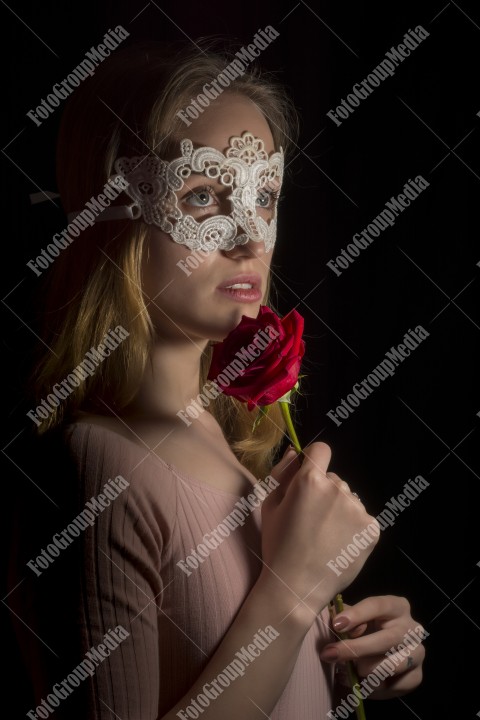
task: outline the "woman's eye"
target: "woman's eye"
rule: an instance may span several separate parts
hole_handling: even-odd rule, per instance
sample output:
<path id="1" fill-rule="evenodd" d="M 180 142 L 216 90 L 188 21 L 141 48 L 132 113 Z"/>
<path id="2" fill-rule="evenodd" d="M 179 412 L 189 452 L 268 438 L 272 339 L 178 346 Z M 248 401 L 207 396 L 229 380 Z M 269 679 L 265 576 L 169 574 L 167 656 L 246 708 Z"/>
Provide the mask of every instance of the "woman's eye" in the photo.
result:
<path id="1" fill-rule="evenodd" d="M 186 203 L 195 207 L 208 207 L 209 205 L 216 204 L 213 195 L 213 191 L 208 188 L 201 188 L 187 195 L 183 200 Z"/>
<path id="2" fill-rule="evenodd" d="M 257 198 L 256 203 L 259 207 L 263 208 L 268 209 L 272 208 L 278 198 L 278 191 L 260 189 Z"/>

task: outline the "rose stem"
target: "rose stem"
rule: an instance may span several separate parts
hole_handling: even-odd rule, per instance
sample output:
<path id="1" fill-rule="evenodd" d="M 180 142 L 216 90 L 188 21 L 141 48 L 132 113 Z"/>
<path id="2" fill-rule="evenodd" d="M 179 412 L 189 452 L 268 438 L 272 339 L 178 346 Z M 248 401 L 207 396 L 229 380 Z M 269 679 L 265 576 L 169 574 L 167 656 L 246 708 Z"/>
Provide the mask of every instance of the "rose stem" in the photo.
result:
<path id="1" fill-rule="evenodd" d="M 298 454 L 302 454 L 302 450 L 296 433 L 293 424 L 290 413 L 289 402 L 282 401 L 280 403 L 282 414 L 286 424 L 289 437 L 294 446 L 294 447 Z"/>
<path id="2" fill-rule="evenodd" d="M 358 689 L 360 684 L 352 661 L 348 661 L 346 664 L 347 668 L 347 674 L 350 685 L 354 693 L 360 701 L 358 706 L 356 708 L 356 715 L 358 720 L 366 720 L 365 712 L 363 704 L 363 700 Z M 342 612 L 344 608 L 342 594 L 336 594 L 334 602 L 335 614 L 338 614 Z M 339 632 L 338 634 L 342 640 L 349 640 L 348 633 Z"/>
<path id="3" fill-rule="evenodd" d="M 354 693 L 359 699 L 359 704 L 356 709 L 357 720 L 366 720 L 363 702 L 358 690 L 359 682 L 352 660 L 347 662 L 347 673 L 350 684 Z M 293 445 L 298 454 L 302 454 L 303 452 L 292 422 L 289 405 L 289 401 L 279 401 L 284 419 L 287 427 L 288 434 Z M 336 594 L 334 601 L 330 605 L 330 611 L 333 618 L 333 608 L 338 615 L 343 609 L 343 600 L 341 594 Z M 348 640 L 348 633 L 337 633 L 342 640 Z"/>

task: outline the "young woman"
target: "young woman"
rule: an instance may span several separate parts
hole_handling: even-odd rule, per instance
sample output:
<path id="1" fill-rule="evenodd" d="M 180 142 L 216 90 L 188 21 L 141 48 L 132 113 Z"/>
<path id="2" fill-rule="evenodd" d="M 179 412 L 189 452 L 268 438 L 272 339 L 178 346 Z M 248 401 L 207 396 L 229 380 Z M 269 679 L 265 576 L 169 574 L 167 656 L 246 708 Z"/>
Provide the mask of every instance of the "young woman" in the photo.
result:
<path id="1" fill-rule="evenodd" d="M 36 377 L 37 406 L 30 415 L 40 434 L 57 429 L 74 469 L 63 481 L 75 496 L 66 530 L 55 521 L 57 559 L 30 562 L 32 592 L 51 600 L 54 574 L 62 565 L 76 578 L 62 599 L 69 612 L 58 618 L 59 603 L 43 601 L 35 638 L 22 641 L 29 654 L 36 704 L 29 717 L 119 718 L 126 720 L 190 718 L 318 720 L 334 709 L 334 664 L 353 659 L 360 678 L 366 677 L 415 626 L 406 599 L 390 596 L 369 598 L 345 610 L 335 630 L 348 630 L 351 639 L 343 643 L 331 627 L 328 602 L 352 583 L 375 545 L 376 537 L 340 575 L 326 564 L 374 521 L 346 483 L 328 469 L 332 452 L 320 441 L 307 447 L 302 464 L 291 448 L 272 466 L 283 436 L 282 416 L 276 406 L 252 435 L 253 413 L 234 399 L 220 394 L 201 412 L 185 413 L 204 385 L 214 343 L 222 341 L 244 316 L 256 318 L 261 305 L 268 305 L 269 273 L 275 238 L 276 209 L 290 137 L 295 134 L 295 114 L 283 92 L 266 76 L 250 71 L 240 75 L 225 70 L 232 58 L 206 50 L 177 52 L 147 45 L 116 51 L 73 94 L 64 113 L 58 145 L 58 185 L 73 236 L 51 265 L 44 340 L 49 349 L 39 362 Z M 424 650 L 420 643 L 370 695 L 386 699 L 412 690 L 420 681 Z M 264 499 L 232 525 L 232 513 L 261 480 Z M 49 632 L 54 632 L 66 654 L 49 655 Z M 91 202 L 101 194 L 104 212 Z M 85 208 L 97 217 L 89 223 Z"/>

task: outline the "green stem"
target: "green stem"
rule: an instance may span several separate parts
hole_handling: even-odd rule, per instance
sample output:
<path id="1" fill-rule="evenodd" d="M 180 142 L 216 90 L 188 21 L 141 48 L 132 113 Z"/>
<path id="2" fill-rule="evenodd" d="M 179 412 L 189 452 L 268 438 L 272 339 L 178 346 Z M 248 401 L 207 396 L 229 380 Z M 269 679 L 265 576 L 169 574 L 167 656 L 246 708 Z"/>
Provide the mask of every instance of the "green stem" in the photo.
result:
<path id="1" fill-rule="evenodd" d="M 356 715 L 358 720 L 366 720 L 366 717 L 362 697 L 359 689 L 360 685 L 359 680 L 352 660 L 346 663 L 347 667 L 347 674 L 349 682 L 354 694 L 356 695 L 359 700 L 359 704 L 356 709 Z M 335 613 L 338 614 L 343 611 L 344 608 L 342 594 L 336 594 L 334 602 Z M 339 635 L 342 640 L 348 640 L 349 638 L 348 633 L 341 633 L 340 631 Z"/>
<path id="2" fill-rule="evenodd" d="M 359 700 L 359 704 L 356 708 L 356 714 L 357 720 L 366 720 L 366 716 L 362 698 L 359 689 L 359 682 L 354 665 L 352 661 L 346 662 L 348 679 L 354 693 Z M 295 431 L 291 417 L 289 405 L 289 401 L 279 400 L 283 417 L 287 428 L 288 434 L 293 445 L 298 454 L 302 454 L 302 449 Z M 337 593 L 334 600 L 330 605 L 330 610 L 332 618 L 334 617 L 334 611 L 336 615 L 344 609 L 342 595 Z M 337 633 L 342 640 L 348 640 L 348 633 Z"/>
<path id="3" fill-rule="evenodd" d="M 302 454 L 302 449 L 299 442 L 297 435 L 295 431 L 291 417 L 289 406 L 289 402 L 284 401 L 280 401 L 281 411 L 286 424 L 289 437 L 294 447 L 298 454 Z"/>

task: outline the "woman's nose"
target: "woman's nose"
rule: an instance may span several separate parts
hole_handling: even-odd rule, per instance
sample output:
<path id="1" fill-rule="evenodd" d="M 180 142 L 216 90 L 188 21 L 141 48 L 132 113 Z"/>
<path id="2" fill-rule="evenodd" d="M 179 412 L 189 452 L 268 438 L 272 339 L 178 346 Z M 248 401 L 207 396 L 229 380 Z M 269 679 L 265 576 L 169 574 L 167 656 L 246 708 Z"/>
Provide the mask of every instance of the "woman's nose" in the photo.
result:
<path id="1" fill-rule="evenodd" d="M 264 240 L 254 240 L 250 238 L 244 243 L 237 243 L 232 249 L 223 251 L 227 256 L 232 258 L 249 257 L 264 257 L 267 253 Z M 245 234 L 245 230 L 241 227 L 237 227 L 237 238 Z"/>
<path id="2" fill-rule="evenodd" d="M 225 252 L 231 257 L 252 256 L 262 257 L 267 253 L 265 243 L 263 239 L 253 239 L 248 233 L 248 223 L 252 224 L 250 230 L 254 234 L 260 234 L 260 229 L 258 226 L 258 219 L 260 215 L 253 217 L 251 211 L 246 207 L 243 208 L 243 213 L 241 208 L 237 208 L 238 212 L 234 212 L 234 207 L 231 193 L 222 200 L 221 207 L 221 211 L 238 223 L 236 230 L 236 238 L 243 236 L 248 235 L 248 240 L 243 243 L 236 243 L 233 249 Z"/>

